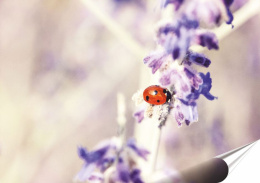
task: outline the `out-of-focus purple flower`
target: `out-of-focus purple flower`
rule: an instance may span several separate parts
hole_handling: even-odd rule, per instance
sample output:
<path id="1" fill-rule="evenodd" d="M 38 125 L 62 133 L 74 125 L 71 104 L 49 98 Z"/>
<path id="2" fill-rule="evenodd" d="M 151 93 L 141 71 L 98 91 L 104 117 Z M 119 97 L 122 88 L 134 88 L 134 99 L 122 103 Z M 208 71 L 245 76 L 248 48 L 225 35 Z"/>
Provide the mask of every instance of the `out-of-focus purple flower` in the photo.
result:
<path id="1" fill-rule="evenodd" d="M 76 65 L 73 67 L 67 68 L 66 70 L 66 74 L 73 79 L 78 81 L 82 81 L 86 79 L 87 77 L 87 73 L 84 67 L 80 65 Z"/>
<path id="2" fill-rule="evenodd" d="M 76 179 L 80 181 L 84 181 L 89 180 L 90 182 L 90 179 L 95 169 L 98 168 L 102 171 L 104 171 L 107 167 L 108 169 L 108 158 L 106 157 L 109 153 L 110 151 L 115 149 L 116 147 L 114 143 L 109 141 L 102 144 L 103 145 L 96 150 L 92 151 L 87 151 L 86 148 L 80 147 L 78 149 L 78 154 L 80 158 L 84 160 L 85 163 L 84 163 L 83 167 L 80 172 L 76 175 Z M 91 178 L 94 179 L 94 177 Z"/>
<path id="3" fill-rule="evenodd" d="M 85 162 L 82 169 L 76 176 L 76 180 L 82 181 L 95 182 L 99 181 L 101 182 L 106 179 L 123 182 L 124 183 L 142 183 L 141 175 L 140 174 L 140 170 L 136 168 L 136 163 L 138 156 L 146 160 L 149 153 L 148 151 L 141 147 L 139 147 L 134 139 L 129 139 L 125 146 L 119 147 L 114 143 L 117 141 L 108 141 L 100 145 L 98 149 L 93 151 L 89 152 L 84 148 L 80 147 L 78 149 L 78 153 L 79 157 L 83 159 Z M 106 170 L 112 166 L 115 167 L 113 175 L 117 176 L 105 177 L 104 178 L 103 174 Z M 128 153 L 132 151 L 134 153 Z"/>
<path id="4" fill-rule="evenodd" d="M 193 100 L 191 101 L 198 99 L 200 95 L 201 94 L 205 96 L 208 100 L 213 100 L 218 98 L 216 97 L 215 97 L 211 94 L 209 93 L 212 86 L 212 79 L 210 77 L 210 73 L 208 72 L 205 76 L 203 73 L 199 73 L 200 76 L 203 80 L 203 84 L 200 85 L 198 90 L 193 89 L 191 94 L 187 96 L 188 101 L 189 100 Z"/>
<path id="5" fill-rule="evenodd" d="M 144 118 L 144 111 L 146 110 L 142 109 L 134 113 L 134 116 L 137 122 L 140 123 Z"/>
<path id="6" fill-rule="evenodd" d="M 218 50 L 219 48 L 218 44 L 218 40 L 216 36 L 213 32 L 209 32 L 203 31 L 199 30 L 201 31 L 197 31 L 195 38 L 193 41 L 194 41 L 194 43 L 198 44 L 204 47 L 207 47 L 209 50 L 214 49 Z"/>
<path id="7" fill-rule="evenodd" d="M 183 62 L 188 65 L 192 65 L 190 64 L 192 63 L 205 67 L 209 67 L 209 66 L 211 63 L 211 61 L 207 58 L 206 57 L 204 54 L 199 53 L 189 52 L 186 56 Z"/>
<path id="8" fill-rule="evenodd" d="M 212 0 L 208 1 L 200 0 L 190 0 L 185 2 L 181 0 L 182 1 L 174 0 L 162 0 L 162 6 L 166 6 L 170 4 L 174 4 L 176 12 L 180 15 L 185 15 L 188 19 L 192 19 L 197 20 L 203 22 L 208 26 L 217 25 L 224 19 L 226 20 L 228 24 L 232 23 L 233 18 L 232 14 L 230 10 L 230 6 L 233 2 L 233 0 Z M 180 9 L 180 5 L 182 6 Z"/>
<path id="9" fill-rule="evenodd" d="M 192 17 L 205 23 L 209 26 L 216 24 L 219 24 L 221 17 L 221 10 L 218 3 L 220 3 L 212 0 L 210 1 L 192 0 L 191 2 L 187 3 L 183 13 L 185 13 L 188 17 Z"/>
<path id="10" fill-rule="evenodd" d="M 147 155 L 151 153 L 145 149 L 141 147 L 138 147 L 136 143 L 136 140 L 132 138 L 130 138 L 127 142 L 127 147 L 128 147 L 134 151 L 137 155 L 145 160 L 147 160 Z"/>
<path id="11" fill-rule="evenodd" d="M 143 183 L 142 179 L 141 178 L 141 171 L 139 169 L 135 168 L 132 171 L 129 167 L 129 165 L 122 160 L 117 164 L 117 176 L 118 181 L 122 182 L 123 183 Z"/>
<path id="12" fill-rule="evenodd" d="M 118 170 L 117 172 L 119 181 L 125 183 L 129 183 L 130 181 L 130 173 L 129 169 L 125 163 L 122 159 L 120 159 L 118 164 L 117 165 L 117 170 Z"/>
<path id="13" fill-rule="evenodd" d="M 214 146 L 216 153 L 219 154 L 225 152 L 227 149 L 227 144 L 225 142 L 225 138 L 224 136 L 222 124 L 220 120 L 218 119 L 217 119 L 213 121 L 212 125 L 209 130 L 210 135 L 211 137 L 211 141 Z"/>

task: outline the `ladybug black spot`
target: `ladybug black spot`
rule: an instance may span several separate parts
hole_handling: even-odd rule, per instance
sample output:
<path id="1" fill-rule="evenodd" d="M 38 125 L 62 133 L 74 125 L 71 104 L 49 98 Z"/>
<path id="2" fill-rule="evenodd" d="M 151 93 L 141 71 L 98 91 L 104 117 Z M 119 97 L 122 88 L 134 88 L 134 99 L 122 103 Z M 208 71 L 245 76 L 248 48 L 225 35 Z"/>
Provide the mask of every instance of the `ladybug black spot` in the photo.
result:
<path id="1" fill-rule="evenodd" d="M 156 90 L 154 90 L 154 95 L 157 95 L 158 91 Z"/>
<path id="2" fill-rule="evenodd" d="M 161 100 L 157 100 L 158 104 L 160 101 Z"/>
<path id="3" fill-rule="evenodd" d="M 146 96 L 146 100 L 149 101 L 149 96 Z"/>

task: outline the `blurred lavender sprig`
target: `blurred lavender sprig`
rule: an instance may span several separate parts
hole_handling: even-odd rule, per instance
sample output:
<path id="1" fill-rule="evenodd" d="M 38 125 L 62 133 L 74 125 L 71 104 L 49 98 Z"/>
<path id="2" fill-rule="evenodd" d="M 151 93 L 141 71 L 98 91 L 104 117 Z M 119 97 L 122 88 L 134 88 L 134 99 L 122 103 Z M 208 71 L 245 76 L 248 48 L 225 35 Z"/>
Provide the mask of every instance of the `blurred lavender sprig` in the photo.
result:
<path id="1" fill-rule="evenodd" d="M 195 45 L 207 48 L 209 50 L 213 49 L 218 50 L 219 48 L 217 36 L 210 30 L 214 27 L 218 26 L 224 21 L 228 24 L 232 24 L 233 16 L 230 10 L 230 7 L 234 0 L 192 0 L 188 1 L 180 0 L 162 0 L 161 7 L 173 6 L 174 7 L 173 11 L 174 15 L 171 20 L 163 21 L 159 23 L 156 34 L 158 49 L 146 56 L 143 61 L 146 65 L 152 69 L 152 74 L 159 72 L 159 82 L 163 87 L 167 87 L 172 93 L 172 100 L 159 107 L 147 104 L 145 109 L 139 110 L 134 114 L 139 123 L 145 117 L 152 117 L 159 121 L 161 127 L 166 121 L 168 114 L 173 114 L 179 127 L 184 123 L 188 125 L 194 122 L 198 121 L 197 102 L 201 94 L 209 100 L 213 100 L 217 98 L 210 93 L 210 90 L 212 86 L 212 80 L 209 72 L 205 74 L 196 71 L 194 65 L 200 66 L 208 68 L 212 61 L 203 54 L 191 51 L 191 47 Z M 132 98 L 139 101 L 142 98 L 141 94 L 138 95 Z M 156 112 L 161 111 L 159 115 L 154 115 Z M 160 110 L 163 108 L 168 110 Z"/>
<path id="2" fill-rule="evenodd" d="M 124 146 L 120 147 L 117 143 L 117 139 L 109 140 L 98 145 L 97 149 L 89 152 L 86 148 L 80 147 L 78 149 L 78 154 L 80 158 L 85 162 L 81 170 L 74 179 L 81 182 L 87 181 L 90 182 L 100 182 L 100 183 L 108 181 L 116 182 L 129 183 L 143 183 L 141 176 L 141 171 L 138 167 L 137 161 L 141 158 L 142 159 L 147 160 L 147 156 L 149 153 L 147 150 L 137 145 L 135 139 L 130 138 Z"/>

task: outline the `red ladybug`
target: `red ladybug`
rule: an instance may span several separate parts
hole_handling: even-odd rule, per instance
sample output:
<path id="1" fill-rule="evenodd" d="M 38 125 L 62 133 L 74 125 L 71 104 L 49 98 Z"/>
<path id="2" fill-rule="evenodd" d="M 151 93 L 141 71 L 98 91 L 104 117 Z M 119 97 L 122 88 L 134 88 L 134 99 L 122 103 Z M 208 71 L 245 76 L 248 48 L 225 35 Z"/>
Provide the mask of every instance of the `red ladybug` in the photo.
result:
<path id="1" fill-rule="evenodd" d="M 144 100 L 148 103 L 156 105 L 160 105 L 165 103 L 168 102 L 171 98 L 171 93 L 165 88 L 163 88 L 157 85 L 153 85 L 151 86 L 150 86 L 144 90 L 143 95 Z"/>

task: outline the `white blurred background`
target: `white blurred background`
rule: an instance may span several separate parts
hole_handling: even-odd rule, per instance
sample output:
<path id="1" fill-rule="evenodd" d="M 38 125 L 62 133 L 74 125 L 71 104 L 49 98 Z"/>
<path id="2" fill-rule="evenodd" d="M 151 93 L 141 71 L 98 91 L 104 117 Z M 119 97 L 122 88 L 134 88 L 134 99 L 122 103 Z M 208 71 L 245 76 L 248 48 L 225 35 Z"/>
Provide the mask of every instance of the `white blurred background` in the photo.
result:
<path id="1" fill-rule="evenodd" d="M 1 0 L 0 6 L 0 183 L 43 183 L 72 182 L 73 177 L 80 169 L 83 162 L 77 157 L 77 146 L 82 145 L 91 149 L 101 140 L 115 136 L 117 128 L 116 121 L 117 113 L 116 96 L 118 92 L 122 92 L 126 97 L 127 136 L 132 136 L 135 122 L 132 116 L 135 109 L 131 97 L 140 87 L 141 78 L 147 77 L 148 84 L 150 69 L 143 65 L 142 59 L 147 53 L 155 48 L 154 35 L 154 25 L 160 18 L 160 12 L 158 8 L 158 1 L 138 0 L 97 0 L 89 4 L 81 1 L 63 0 L 26 0 L 22 2 L 11 0 Z M 160 155 L 160 163 L 174 167 L 178 169 L 194 164 L 260 138 L 260 97 L 259 93 L 260 85 L 260 24 L 259 15 L 253 17 L 239 28 L 220 41 L 220 50 L 204 52 L 213 61 L 209 69 L 199 69 L 203 72 L 210 71 L 213 82 L 211 93 L 219 98 L 215 101 L 209 101 L 201 97 L 198 107 L 200 117 L 199 122 L 187 127 L 178 128 L 174 120 L 169 120 L 164 128 L 161 146 L 167 152 Z M 232 7 L 235 12 L 245 1 L 236 1 Z"/>

